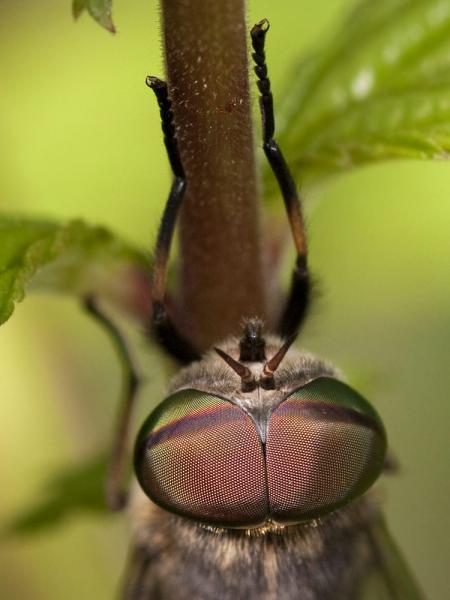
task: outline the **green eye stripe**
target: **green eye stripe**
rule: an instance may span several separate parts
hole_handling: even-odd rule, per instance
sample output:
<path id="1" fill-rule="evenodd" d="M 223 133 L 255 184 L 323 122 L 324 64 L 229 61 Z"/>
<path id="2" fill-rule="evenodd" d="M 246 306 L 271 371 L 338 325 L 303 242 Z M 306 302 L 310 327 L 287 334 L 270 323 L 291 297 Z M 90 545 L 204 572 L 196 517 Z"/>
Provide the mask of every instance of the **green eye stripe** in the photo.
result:
<path id="1" fill-rule="evenodd" d="M 201 422 L 206 422 L 209 418 L 214 419 L 214 415 L 222 408 L 224 400 L 214 395 L 191 389 L 185 389 L 177 392 L 169 397 L 159 406 L 155 410 L 144 423 L 138 436 L 137 445 L 146 437 L 149 430 L 156 432 L 163 436 L 165 429 L 170 436 L 170 430 L 175 430 L 177 423 L 183 422 L 185 425 L 191 422 L 198 427 Z M 218 400 L 221 402 L 218 406 Z"/>
<path id="2" fill-rule="evenodd" d="M 383 433 L 384 427 L 381 419 L 376 410 L 356 391 L 346 384 L 336 379 L 325 377 L 321 377 L 312 381 L 290 394 L 286 399 L 296 399 L 314 402 L 322 402 L 345 408 L 351 409 L 360 414 L 373 419 Z"/>

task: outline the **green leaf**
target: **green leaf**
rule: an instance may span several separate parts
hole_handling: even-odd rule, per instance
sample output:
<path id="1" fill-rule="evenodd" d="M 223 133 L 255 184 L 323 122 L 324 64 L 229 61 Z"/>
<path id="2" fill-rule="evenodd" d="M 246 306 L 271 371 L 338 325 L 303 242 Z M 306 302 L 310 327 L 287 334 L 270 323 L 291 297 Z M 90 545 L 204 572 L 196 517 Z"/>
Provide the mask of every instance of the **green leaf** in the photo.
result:
<path id="1" fill-rule="evenodd" d="M 28 290 L 46 290 L 73 294 L 81 296 L 92 295 L 102 296 L 123 307 L 133 311 L 133 303 L 140 303 L 148 288 L 149 262 L 143 254 L 127 245 L 103 227 L 89 226 L 80 221 L 74 221 L 61 225 L 50 222 L 28 220 L 14 217 L 2 216 L 0 220 L 0 324 L 4 323 L 12 314 L 16 303 L 21 301 Z M 138 306 L 134 312 L 140 311 Z"/>
<path id="2" fill-rule="evenodd" d="M 296 175 L 317 177 L 366 163 L 395 158 L 446 159 L 450 150 L 450 2 L 446 0 L 365 0 L 359 3 L 336 34 L 327 38 L 328 42 L 305 58 L 294 70 L 278 122 L 278 139 Z"/>
<path id="3" fill-rule="evenodd" d="M 107 467 L 107 462 L 104 455 L 87 460 L 86 462 L 62 469 L 51 477 L 38 500 L 33 502 L 31 506 L 15 517 L 13 521 L 6 526 L 3 534 L 18 534 L 23 535 L 37 533 L 52 526 L 56 526 L 63 520 L 75 514 L 88 512 L 98 514 L 109 512 L 105 500 L 105 487 Z"/>
<path id="4" fill-rule="evenodd" d="M 85 9 L 93 18 L 93 19 L 103 27 L 112 33 L 115 33 L 115 27 L 112 21 L 112 0 L 73 0 L 72 7 L 72 12 L 75 19 L 77 19 Z"/>

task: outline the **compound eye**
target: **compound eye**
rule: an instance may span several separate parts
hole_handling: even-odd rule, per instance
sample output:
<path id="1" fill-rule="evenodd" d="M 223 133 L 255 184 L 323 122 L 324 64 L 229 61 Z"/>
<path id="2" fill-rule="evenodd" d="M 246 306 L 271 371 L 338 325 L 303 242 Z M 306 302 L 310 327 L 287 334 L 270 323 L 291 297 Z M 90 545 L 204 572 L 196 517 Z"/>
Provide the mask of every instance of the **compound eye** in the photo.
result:
<path id="1" fill-rule="evenodd" d="M 263 522 L 267 512 L 267 498 L 265 482 L 265 469 L 262 445 L 254 423 L 244 411 L 226 400 L 200 391 L 187 389 L 180 391 L 166 399 L 146 420 L 138 437 L 135 453 L 135 470 L 139 481 L 145 493 L 155 502 L 170 512 L 213 524 L 236 527 L 255 525 Z"/>
<path id="2" fill-rule="evenodd" d="M 266 448 L 269 502 L 271 513 L 276 520 L 282 522 L 295 522 L 323 515 L 338 507 L 346 504 L 367 490 L 377 478 L 382 470 L 386 447 L 386 439 L 383 425 L 375 410 L 354 390 L 342 382 L 329 378 L 318 378 L 294 392 L 274 410 L 269 421 Z"/>

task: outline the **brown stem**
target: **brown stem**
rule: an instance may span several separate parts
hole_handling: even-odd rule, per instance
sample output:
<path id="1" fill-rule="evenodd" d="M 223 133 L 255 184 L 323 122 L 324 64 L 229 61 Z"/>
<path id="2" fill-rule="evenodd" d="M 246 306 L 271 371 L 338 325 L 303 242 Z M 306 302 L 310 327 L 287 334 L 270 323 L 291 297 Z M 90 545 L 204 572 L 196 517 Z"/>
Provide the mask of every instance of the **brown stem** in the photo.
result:
<path id="1" fill-rule="evenodd" d="M 248 32 L 245 21 L 245 0 L 161 0 L 166 64 L 180 151 L 188 181 L 180 222 L 181 299 L 187 331 L 202 350 L 231 333 L 237 333 L 242 316 L 265 316 L 265 308 L 259 228 L 259 209 L 248 80 L 247 42 Z"/>

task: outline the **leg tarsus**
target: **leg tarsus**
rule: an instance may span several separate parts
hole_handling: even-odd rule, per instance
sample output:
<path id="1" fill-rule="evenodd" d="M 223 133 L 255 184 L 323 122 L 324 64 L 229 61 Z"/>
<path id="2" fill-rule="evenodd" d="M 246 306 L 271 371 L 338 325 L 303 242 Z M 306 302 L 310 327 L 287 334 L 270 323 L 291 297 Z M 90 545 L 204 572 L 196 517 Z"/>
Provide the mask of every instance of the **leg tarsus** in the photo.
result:
<path id="1" fill-rule="evenodd" d="M 153 76 L 146 77 L 146 85 L 151 88 L 155 94 L 160 111 L 161 121 L 161 125 L 164 136 L 164 141 L 167 153 L 172 170 L 175 177 L 185 178 L 185 175 L 178 147 L 171 103 L 168 93 L 168 87 L 166 82 Z"/>
<path id="2" fill-rule="evenodd" d="M 160 110 L 162 128 L 164 136 L 164 141 L 174 178 L 159 229 L 154 256 L 154 265 L 152 279 L 153 318 L 151 329 L 162 348 L 174 358 L 183 364 L 187 364 L 201 357 L 193 346 L 179 331 L 169 315 L 165 305 L 167 269 L 170 250 L 178 215 L 183 201 L 187 183 L 178 147 L 167 83 L 155 77 L 149 76 L 146 80 L 147 85 L 152 89 L 156 96 Z"/>
<path id="3" fill-rule="evenodd" d="M 265 37 L 269 27 L 268 21 L 264 19 L 255 25 L 251 31 L 252 42 L 254 51 L 252 55 L 255 63 L 255 72 L 258 78 L 257 84 L 260 94 L 259 100 L 263 129 L 263 149 L 280 188 L 283 198 L 291 229 L 297 253 L 297 261 L 293 276 L 291 288 L 287 302 L 278 326 L 278 332 L 284 336 L 290 336 L 296 333 L 306 313 L 310 297 L 310 278 L 307 265 L 307 245 L 304 224 L 299 197 L 295 183 L 288 166 L 280 149 L 274 138 L 275 124 L 273 108 L 273 101 L 265 58 Z"/>

